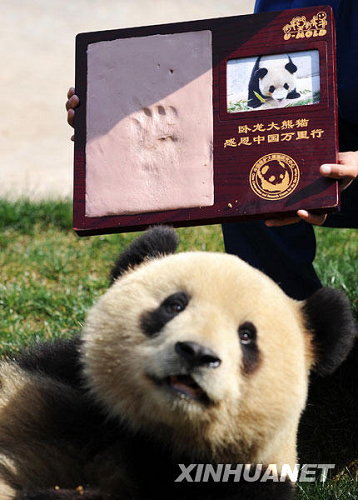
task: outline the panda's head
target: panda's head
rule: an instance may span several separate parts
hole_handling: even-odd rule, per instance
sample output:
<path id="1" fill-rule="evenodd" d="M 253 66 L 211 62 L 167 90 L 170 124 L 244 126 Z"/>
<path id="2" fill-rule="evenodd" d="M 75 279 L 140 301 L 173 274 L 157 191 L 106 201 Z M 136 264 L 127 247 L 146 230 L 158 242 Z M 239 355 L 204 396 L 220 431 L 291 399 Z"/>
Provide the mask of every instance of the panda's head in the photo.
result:
<path id="1" fill-rule="evenodd" d="M 82 357 L 87 384 L 97 399 L 112 416 L 125 420 L 133 429 L 144 429 L 172 440 L 174 449 L 184 448 L 217 460 L 257 461 L 264 463 L 294 462 L 298 420 L 306 400 L 308 373 L 312 367 L 323 373 L 332 371 L 348 353 L 352 340 L 352 320 L 346 299 L 337 291 L 323 289 L 307 302 L 298 302 L 289 298 L 270 279 L 235 256 L 217 253 L 201 252 L 173 253 L 177 244 L 176 232 L 164 227 L 150 230 L 134 242 L 119 259 L 113 271 L 114 283 L 89 313 L 83 334 Z"/>
<path id="2" fill-rule="evenodd" d="M 260 65 L 256 72 L 256 76 L 259 80 L 259 89 L 263 96 L 267 98 L 271 98 L 276 101 L 281 101 L 287 98 L 288 95 L 295 90 L 296 82 L 295 74 L 297 70 L 297 66 L 292 61 L 290 56 L 283 55 L 275 55 L 263 57 L 260 58 Z"/>

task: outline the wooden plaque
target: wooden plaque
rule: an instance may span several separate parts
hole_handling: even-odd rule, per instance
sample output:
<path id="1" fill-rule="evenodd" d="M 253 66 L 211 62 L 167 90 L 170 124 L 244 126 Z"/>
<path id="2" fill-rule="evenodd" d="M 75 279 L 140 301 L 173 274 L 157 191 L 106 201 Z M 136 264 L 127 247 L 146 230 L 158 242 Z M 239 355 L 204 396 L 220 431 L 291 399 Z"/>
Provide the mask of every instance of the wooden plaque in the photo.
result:
<path id="1" fill-rule="evenodd" d="M 76 112 L 74 174 L 74 228 L 79 235 L 141 230 L 152 224 L 168 223 L 174 226 L 199 225 L 288 215 L 302 208 L 315 212 L 331 212 L 339 205 L 338 182 L 323 178 L 319 173 L 320 164 L 337 162 L 337 114 L 334 23 L 331 7 L 324 6 L 242 16 L 79 34 L 76 40 L 76 91 L 81 101 Z"/>

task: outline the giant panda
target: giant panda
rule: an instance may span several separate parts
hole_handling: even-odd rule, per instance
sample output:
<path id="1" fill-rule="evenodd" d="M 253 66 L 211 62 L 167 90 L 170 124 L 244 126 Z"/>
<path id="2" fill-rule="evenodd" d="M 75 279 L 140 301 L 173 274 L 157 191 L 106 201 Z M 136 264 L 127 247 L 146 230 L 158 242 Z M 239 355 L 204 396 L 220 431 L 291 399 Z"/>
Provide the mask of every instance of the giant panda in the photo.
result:
<path id="1" fill-rule="evenodd" d="M 289 55 L 279 54 L 278 55 L 262 56 L 257 58 L 251 74 L 248 89 L 248 106 L 254 108 L 261 106 L 264 100 L 273 100 L 279 105 L 283 103 L 285 99 L 294 99 L 300 97 L 300 93 L 296 89 L 296 81 L 295 74 L 297 71 L 297 67 L 293 62 Z"/>
<path id="2" fill-rule="evenodd" d="M 0 362 L 0 500 L 153 500 L 160 496 L 177 500 L 200 499 L 288 500 L 294 497 L 294 488 L 289 481 L 279 481 L 282 464 L 296 464 L 296 439 L 298 423 L 305 404 L 310 369 L 322 374 L 331 373 L 346 356 L 352 344 L 354 325 L 347 298 L 337 290 L 322 288 L 306 301 L 293 301 L 273 281 L 235 256 L 220 253 L 200 252 L 175 253 L 178 241 L 175 230 L 164 226 L 146 231 L 122 253 L 112 270 L 113 284 L 90 310 L 81 334 L 70 339 L 38 344 L 15 359 Z M 262 482 L 205 480 L 197 483 L 191 475 L 185 482 L 178 479 L 183 472 L 193 470 L 194 464 L 207 464 L 217 468 L 220 464 L 263 464 L 265 473 L 275 464 L 273 480 Z"/>

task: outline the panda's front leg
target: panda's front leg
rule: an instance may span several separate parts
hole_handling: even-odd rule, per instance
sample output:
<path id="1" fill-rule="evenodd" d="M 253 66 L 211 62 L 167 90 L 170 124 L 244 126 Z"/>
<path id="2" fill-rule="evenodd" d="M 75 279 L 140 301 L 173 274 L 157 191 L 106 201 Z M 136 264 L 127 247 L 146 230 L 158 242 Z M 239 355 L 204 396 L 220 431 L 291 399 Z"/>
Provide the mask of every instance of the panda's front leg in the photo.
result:
<path id="1" fill-rule="evenodd" d="M 288 99 L 293 99 L 298 98 L 302 95 L 295 90 L 297 89 L 293 89 L 292 91 L 288 93 L 287 98 Z"/>

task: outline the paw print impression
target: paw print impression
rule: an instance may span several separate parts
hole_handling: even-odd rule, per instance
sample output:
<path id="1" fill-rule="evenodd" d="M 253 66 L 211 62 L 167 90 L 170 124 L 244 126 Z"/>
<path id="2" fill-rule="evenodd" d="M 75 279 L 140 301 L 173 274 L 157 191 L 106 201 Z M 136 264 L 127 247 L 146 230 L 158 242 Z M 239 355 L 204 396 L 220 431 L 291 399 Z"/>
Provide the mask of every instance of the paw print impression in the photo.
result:
<path id="1" fill-rule="evenodd" d="M 136 149 L 143 165 L 152 168 L 155 166 L 159 168 L 163 163 L 168 161 L 171 163 L 178 161 L 178 157 L 183 139 L 179 122 L 179 115 L 177 109 L 172 106 L 166 106 L 159 104 L 148 107 L 145 107 L 131 118 L 133 141 L 133 145 Z"/>

